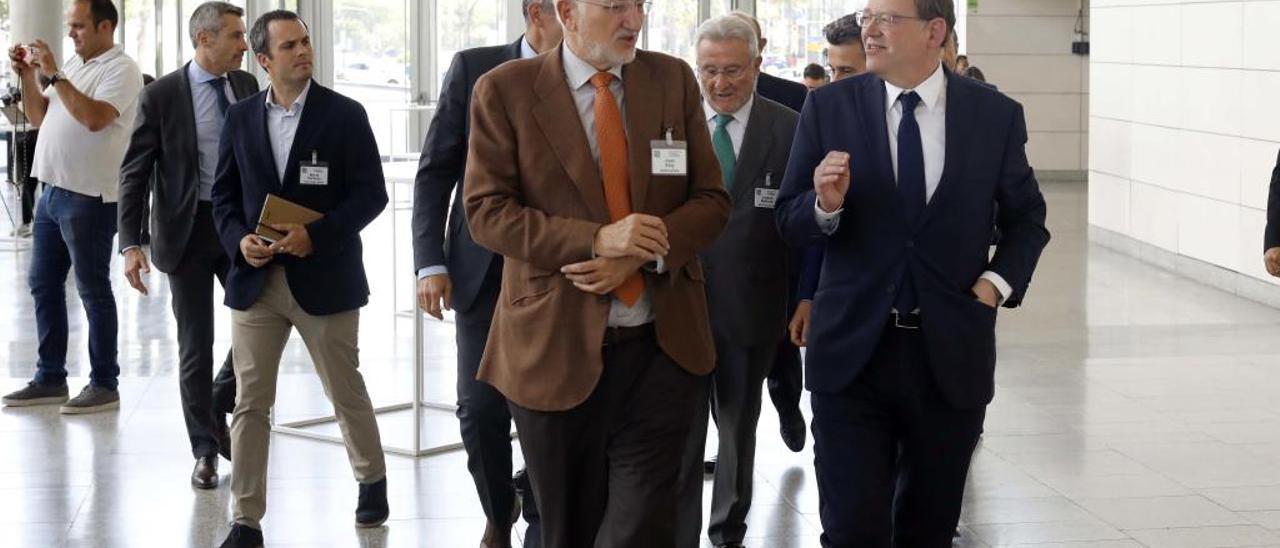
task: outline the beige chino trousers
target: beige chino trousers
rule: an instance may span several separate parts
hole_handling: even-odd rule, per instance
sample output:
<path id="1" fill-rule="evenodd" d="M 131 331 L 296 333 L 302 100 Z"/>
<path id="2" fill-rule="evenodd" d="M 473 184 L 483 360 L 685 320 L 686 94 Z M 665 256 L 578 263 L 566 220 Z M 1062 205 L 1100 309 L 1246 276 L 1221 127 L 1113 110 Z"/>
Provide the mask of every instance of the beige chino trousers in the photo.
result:
<path id="1" fill-rule="evenodd" d="M 320 317 L 306 313 L 292 297 L 283 267 L 267 266 L 269 270 L 262 294 L 248 311 L 232 311 L 232 351 L 238 391 L 231 429 L 233 471 L 231 481 L 234 522 L 260 529 L 266 506 L 268 452 L 271 429 L 270 412 L 275 402 L 280 360 L 292 329 L 296 327 L 308 350 L 327 397 L 332 402 L 356 480 L 361 483 L 377 482 L 386 476 L 385 459 L 372 403 L 358 366 L 358 339 L 359 309 Z"/>

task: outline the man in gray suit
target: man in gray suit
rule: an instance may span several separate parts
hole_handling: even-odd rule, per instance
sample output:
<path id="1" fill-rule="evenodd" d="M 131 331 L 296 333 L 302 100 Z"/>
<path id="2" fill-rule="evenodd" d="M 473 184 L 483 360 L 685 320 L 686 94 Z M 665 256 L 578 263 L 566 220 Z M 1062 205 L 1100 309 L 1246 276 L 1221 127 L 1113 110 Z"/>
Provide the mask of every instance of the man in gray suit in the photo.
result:
<path id="1" fill-rule="evenodd" d="M 186 425 L 196 463 L 191 478 L 194 486 L 205 489 L 217 487 L 217 454 L 231 458 L 225 414 L 234 409 L 235 381 L 229 352 L 215 380 L 213 374 L 214 311 L 213 278 L 224 281 L 230 263 L 219 244 L 214 227 L 210 200 L 224 115 L 230 103 L 258 92 L 259 86 L 254 76 L 239 70 L 246 50 L 244 10 L 226 2 L 206 2 L 195 9 L 190 21 L 190 36 L 196 51 L 195 60 L 143 88 L 136 125 L 121 169 L 118 218 L 120 250 L 124 257 L 124 272 L 131 286 L 144 295 L 149 292 L 142 275 L 151 271 L 141 243 L 149 185 L 154 180 L 151 226 L 152 257 L 157 268 L 168 274 L 179 341 L 179 382 Z"/>
<path id="2" fill-rule="evenodd" d="M 703 459 L 709 408 L 714 407 L 719 433 L 719 454 L 715 474 L 708 535 L 714 546 L 740 547 L 747 531 L 745 521 L 751 502 L 757 420 L 761 409 L 763 381 L 774 364 L 778 338 L 786 332 L 788 297 L 788 250 L 775 228 L 773 209 L 798 121 L 797 113 L 754 92 L 761 62 L 755 30 L 739 17 L 726 16 L 709 20 L 700 27 L 696 38 L 697 68 L 704 95 L 704 109 L 726 188 L 735 202 L 728 225 L 715 243 L 701 254 L 707 281 L 706 288 L 717 357 L 716 369 L 710 377 L 709 397 L 703 400 L 687 448 L 681 471 L 677 547 L 688 548 L 700 547 Z"/>

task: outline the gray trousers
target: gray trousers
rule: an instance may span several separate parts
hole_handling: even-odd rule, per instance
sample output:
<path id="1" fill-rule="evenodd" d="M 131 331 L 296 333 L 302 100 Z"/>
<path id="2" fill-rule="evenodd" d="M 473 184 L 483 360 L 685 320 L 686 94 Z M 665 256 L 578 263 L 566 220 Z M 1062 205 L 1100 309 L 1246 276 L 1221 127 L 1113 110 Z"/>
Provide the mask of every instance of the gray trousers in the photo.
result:
<path id="1" fill-rule="evenodd" d="M 686 448 L 678 484 L 677 548 L 698 548 L 700 541 L 703 495 L 703 463 L 709 416 L 713 413 L 717 421 L 719 444 L 708 525 L 708 536 L 714 545 L 743 541 L 747 530 L 746 517 L 751 507 L 757 423 L 761 409 L 763 384 L 774 363 L 778 344 L 744 347 L 716 338 L 717 366 L 711 377 L 707 397 L 700 398 L 700 407 L 693 417 L 694 423 Z"/>

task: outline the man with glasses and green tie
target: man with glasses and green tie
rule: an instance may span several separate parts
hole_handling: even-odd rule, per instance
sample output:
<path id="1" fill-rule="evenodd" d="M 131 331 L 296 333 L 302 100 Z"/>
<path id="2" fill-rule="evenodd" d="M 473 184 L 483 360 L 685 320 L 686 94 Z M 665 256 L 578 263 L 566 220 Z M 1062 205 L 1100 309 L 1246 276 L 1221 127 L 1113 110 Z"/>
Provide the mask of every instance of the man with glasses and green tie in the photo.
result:
<path id="1" fill-rule="evenodd" d="M 564 45 L 547 55 L 505 63 L 478 79 L 472 99 L 470 144 L 464 192 L 466 214 L 474 241 L 504 257 L 501 290 L 477 379 L 493 386 L 508 399 L 542 521 L 544 547 L 671 548 L 675 546 L 676 482 L 695 410 L 705 396 L 706 376 L 716 364 L 699 253 L 715 240 L 729 216 L 730 205 L 710 138 L 696 78 L 687 64 L 671 56 L 636 50 L 649 3 L 635 0 L 556 0 L 556 10 L 564 30 Z"/>
<path id="2" fill-rule="evenodd" d="M 968 468 L 994 388 L 996 308 L 1021 305 L 1049 234 L 1045 227 L 1046 205 L 1026 156 L 1026 123 L 1021 105 L 974 80 L 953 75 L 940 64 L 940 53 L 956 19 L 952 0 L 870 0 L 858 17 L 870 72 L 817 89 L 802 113 L 779 203 L 777 220 L 784 239 L 794 246 L 826 241 L 824 262 L 812 311 L 806 369 L 813 413 L 812 427 L 824 548 L 950 547 L 959 517 Z M 990 246 L 995 227 L 1004 234 L 991 255 Z"/>
<path id="3" fill-rule="evenodd" d="M 728 15 L 706 21 L 698 30 L 695 39 L 698 72 L 703 92 L 703 112 L 726 188 L 735 203 L 727 226 L 715 243 L 700 254 L 706 275 L 708 302 L 717 360 L 706 396 L 700 399 L 681 472 L 679 505 L 678 547 L 700 547 L 704 449 L 710 407 L 715 410 L 719 441 L 707 535 L 716 547 L 741 547 L 747 531 L 746 517 L 751 506 L 757 423 L 761 409 L 763 384 L 774 363 L 787 322 L 790 252 L 777 232 L 773 218 L 776 198 L 786 166 L 799 114 L 755 92 L 762 59 L 754 29 L 739 17 Z"/>

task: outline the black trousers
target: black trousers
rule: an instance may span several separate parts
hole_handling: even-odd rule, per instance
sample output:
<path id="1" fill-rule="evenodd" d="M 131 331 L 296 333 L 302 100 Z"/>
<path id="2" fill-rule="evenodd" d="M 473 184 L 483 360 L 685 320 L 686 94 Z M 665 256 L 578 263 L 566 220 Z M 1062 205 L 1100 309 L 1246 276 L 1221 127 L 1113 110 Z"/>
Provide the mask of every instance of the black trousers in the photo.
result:
<path id="1" fill-rule="evenodd" d="M 757 426 L 762 404 L 763 383 L 766 375 L 775 362 L 776 347 L 772 345 L 741 346 L 731 341 L 716 338 L 717 364 L 693 418 L 694 423 L 685 452 L 679 483 L 678 520 L 677 532 L 679 548 L 697 548 L 702 545 L 700 539 L 703 498 L 704 452 L 710 413 L 715 415 L 719 441 L 708 527 L 708 537 L 714 545 L 743 542 L 747 529 L 746 520 L 752 501 Z"/>
<path id="2" fill-rule="evenodd" d="M 497 263 L 488 273 L 472 308 L 455 312 L 457 353 L 457 411 L 463 444 L 467 455 L 467 464 L 487 519 L 496 527 L 509 526 L 516 517 L 512 513 L 516 492 L 513 477 L 511 434 L 512 417 L 505 397 L 490 385 L 476 380 L 500 290 L 501 265 Z M 538 547 L 538 510 L 531 497 L 524 497 L 524 515 L 530 526 L 526 533 L 524 547 L 531 548 Z"/>
<path id="3" fill-rule="evenodd" d="M 661 352 L 651 330 L 637 338 L 604 347 L 604 370 L 593 393 L 581 405 L 563 412 L 539 412 L 511 404 L 542 522 L 544 548 L 671 548 L 675 546 L 676 482 L 698 399 L 704 396 L 705 378 L 689 374 Z"/>
<path id="4" fill-rule="evenodd" d="M 958 410 L 947 403 L 937 385 L 925 354 L 922 332 L 889 326 L 862 374 L 852 385 L 837 393 L 812 393 L 814 447 L 823 534 L 820 542 L 826 548 L 949 548 L 959 518 L 967 472 L 985 414 L 985 407 Z"/>
<path id="5" fill-rule="evenodd" d="M 209 203 L 201 202 L 198 206 L 189 243 L 177 267 L 168 276 L 172 297 L 172 308 L 177 323 L 179 350 L 179 381 L 184 417 L 193 453 L 196 458 L 216 456 L 226 428 L 226 414 L 234 410 L 236 389 L 231 353 L 229 349 L 215 378 L 213 374 L 215 310 L 213 282 L 215 278 L 225 286 L 225 279 L 229 266 L 229 261 L 217 238 Z"/>
<path id="6" fill-rule="evenodd" d="M 767 385 L 770 398 L 780 417 L 785 417 L 790 413 L 800 413 L 799 406 L 803 389 L 803 373 L 800 349 L 790 342 L 789 335 L 784 335 L 777 347 L 773 364 L 767 375 Z"/>

